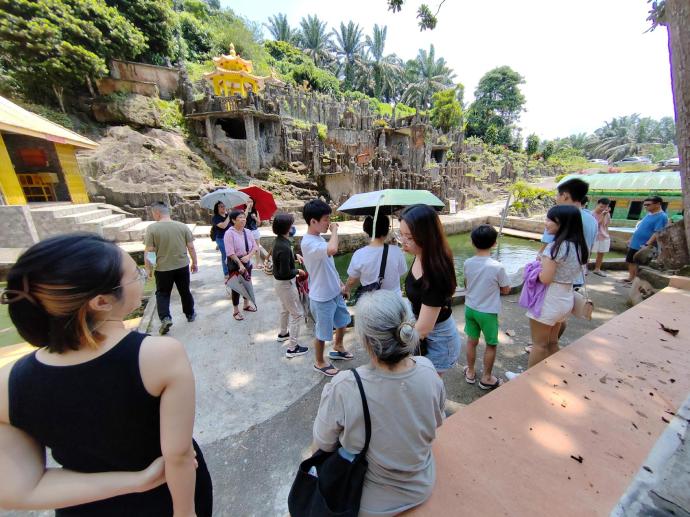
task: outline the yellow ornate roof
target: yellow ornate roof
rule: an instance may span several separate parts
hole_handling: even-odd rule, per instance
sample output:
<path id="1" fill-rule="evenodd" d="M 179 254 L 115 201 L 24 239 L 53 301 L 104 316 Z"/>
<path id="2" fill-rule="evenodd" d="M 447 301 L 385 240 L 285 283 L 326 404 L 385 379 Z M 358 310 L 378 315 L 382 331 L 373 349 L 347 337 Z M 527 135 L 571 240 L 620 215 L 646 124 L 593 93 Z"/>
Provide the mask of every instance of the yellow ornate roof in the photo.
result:
<path id="1" fill-rule="evenodd" d="M 99 144 L 25 109 L 0 96 L 0 130 L 35 137 L 45 139 L 53 142 L 67 144 L 77 147 L 87 149 L 95 149 Z"/>
<path id="2" fill-rule="evenodd" d="M 233 71 L 243 71 L 251 73 L 253 69 L 252 61 L 243 59 L 235 52 L 234 44 L 230 44 L 229 54 L 212 58 L 217 68 Z"/>

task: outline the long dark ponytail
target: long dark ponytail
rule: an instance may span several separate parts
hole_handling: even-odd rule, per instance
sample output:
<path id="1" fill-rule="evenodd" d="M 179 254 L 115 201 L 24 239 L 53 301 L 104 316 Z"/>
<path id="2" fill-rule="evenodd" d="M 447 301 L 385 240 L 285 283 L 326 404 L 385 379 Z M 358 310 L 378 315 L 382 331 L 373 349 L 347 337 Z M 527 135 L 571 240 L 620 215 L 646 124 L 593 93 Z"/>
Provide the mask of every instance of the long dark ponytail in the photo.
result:
<path id="1" fill-rule="evenodd" d="M 400 219 L 408 225 L 414 241 L 422 250 L 422 257 L 423 279 L 422 285 L 424 289 L 443 289 L 447 296 L 452 296 L 457 286 L 455 271 L 452 253 L 439 218 L 435 210 L 427 205 L 418 204 L 405 208 L 400 215 Z"/>
<path id="2" fill-rule="evenodd" d="M 586 264 L 589 258 L 589 252 L 584 233 L 580 209 L 570 205 L 558 205 L 551 208 L 547 214 L 547 218 L 557 223 L 559 227 L 554 237 L 554 241 L 550 252 L 551 258 L 555 259 L 561 247 L 565 242 L 567 247 L 566 256 L 570 251 L 571 245 L 575 247 L 579 263 L 583 265 Z"/>

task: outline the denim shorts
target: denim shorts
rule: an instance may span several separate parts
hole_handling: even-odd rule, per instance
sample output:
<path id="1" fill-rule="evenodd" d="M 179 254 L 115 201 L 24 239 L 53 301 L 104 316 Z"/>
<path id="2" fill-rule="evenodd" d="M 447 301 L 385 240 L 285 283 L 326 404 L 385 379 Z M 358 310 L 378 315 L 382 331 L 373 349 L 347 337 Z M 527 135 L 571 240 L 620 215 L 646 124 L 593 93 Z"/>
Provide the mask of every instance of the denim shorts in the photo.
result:
<path id="1" fill-rule="evenodd" d="M 321 341 L 331 341 L 333 336 L 333 328 L 345 328 L 351 321 L 351 317 L 341 294 L 326 302 L 321 302 L 310 299 L 310 309 L 315 321 L 314 336 Z"/>
<path id="2" fill-rule="evenodd" d="M 427 350 L 426 358 L 430 360 L 438 372 L 441 373 L 455 366 L 461 350 L 461 338 L 456 326 L 454 318 L 451 316 L 446 320 L 435 325 L 433 329 L 426 337 L 427 345 Z"/>

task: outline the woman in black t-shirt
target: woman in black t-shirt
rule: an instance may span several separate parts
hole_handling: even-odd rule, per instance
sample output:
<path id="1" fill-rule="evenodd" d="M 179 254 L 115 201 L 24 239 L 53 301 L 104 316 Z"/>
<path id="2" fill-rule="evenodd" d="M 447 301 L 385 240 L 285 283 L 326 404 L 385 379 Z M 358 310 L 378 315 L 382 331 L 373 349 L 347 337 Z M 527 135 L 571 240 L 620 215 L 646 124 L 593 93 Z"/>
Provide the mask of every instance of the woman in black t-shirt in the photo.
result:
<path id="1" fill-rule="evenodd" d="M 406 295 L 411 303 L 417 320 L 415 327 L 421 338 L 425 339 L 427 347 L 426 357 L 433 363 L 439 375 L 455 366 L 461 347 L 461 339 L 452 316 L 451 299 L 457 285 L 452 255 L 439 218 L 434 209 L 426 205 L 414 205 L 406 208 L 400 215 L 400 233 L 404 250 L 416 257 L 405 280 Z"/>
<path id="2" fill-rule="evenodd" d="M 224 234 L 230 224 L 229 214 L 224 204 L 219 200 L 214 206 L 213 212 L 212 225 L 216 244 L 221 253 L 221 264 L 225 279 L 228 279 L 227 259 L 224 242 Z"/>

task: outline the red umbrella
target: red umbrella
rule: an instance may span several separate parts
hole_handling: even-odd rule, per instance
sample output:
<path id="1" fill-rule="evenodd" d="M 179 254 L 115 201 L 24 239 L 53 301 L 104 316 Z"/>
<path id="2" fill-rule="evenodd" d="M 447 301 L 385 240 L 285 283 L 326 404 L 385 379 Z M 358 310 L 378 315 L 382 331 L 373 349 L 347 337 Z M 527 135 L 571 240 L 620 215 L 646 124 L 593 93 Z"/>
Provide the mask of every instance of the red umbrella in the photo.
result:
<path id="1" fill-rule="evenodd" d="M 269 220 L 274 215 L 277 210 L 277 207 L 273 195 L 269 192 L 257 186 L 248 186 L 250 187 L 239 188 L 238 190 L 245 193 L 250 196 L 253 200 L 259 216 L 262 221 Z"/>

